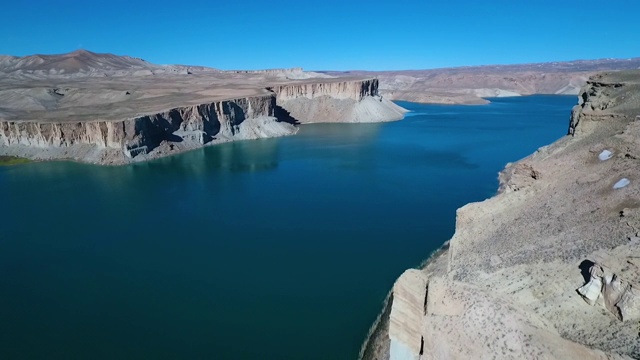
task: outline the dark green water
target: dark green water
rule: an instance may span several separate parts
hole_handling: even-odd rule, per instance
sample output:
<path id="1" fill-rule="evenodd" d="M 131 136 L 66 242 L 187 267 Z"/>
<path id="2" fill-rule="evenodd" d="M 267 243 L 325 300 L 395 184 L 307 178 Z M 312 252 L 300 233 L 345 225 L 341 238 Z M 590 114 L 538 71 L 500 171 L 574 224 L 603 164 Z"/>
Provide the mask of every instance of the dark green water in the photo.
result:
<path id="1" fill-rule="evenodd" d="M 225 144 L 143 164 L 121 167 L 100 167 L 66 162 L 26 164 L 0 168 L 0 359 L 114 359 L 137 358 L 170 359 L 354 359 L 366 334 L 395 278 L 405 269 L 416 265 L 453 234 L 456 207 L 494 195 L 497 185 L 497 172 L 509 161 L 517 160 L 565 134 L 575 97 L 537 96 L 494 100 L 489 106 L 446 106 L 399 103 L 413 112 L 404 121 L 382 124 L 326 124 L 302 126 L 298 136 Z"/>

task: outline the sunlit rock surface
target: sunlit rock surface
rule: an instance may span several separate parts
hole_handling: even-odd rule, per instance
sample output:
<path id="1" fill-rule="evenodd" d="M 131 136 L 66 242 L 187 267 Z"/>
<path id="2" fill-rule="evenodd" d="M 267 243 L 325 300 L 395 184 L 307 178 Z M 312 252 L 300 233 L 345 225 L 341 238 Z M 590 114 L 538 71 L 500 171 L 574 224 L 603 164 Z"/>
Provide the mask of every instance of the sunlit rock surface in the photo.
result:
<path id="1" fill-rule="evenodd" d="M 364 358 L 393 359 L 503 359 L 595 359 L 640 358 L 638 287 L 640 282 L 640 187 L 637 180 L 640 173 L 640 120 L 640 70 L 599 74 L 592 77 L 580 92 L 580 101 L 573 110 L 569 123 L 569 135 L 523 159 L 507 166 L 500 176 L 500 189 L 497 195 L 482 202 L 469 204 L 458 210 L 455 234 L 445 247 L 421 270 L 423 282 L 406 281 L 405 274 L 398 280 L 391 296 L 394 303 L 397 290 L 404 302 L 398 309 L 412 309 L 425 305 L 424 315 L 410 316 L 408 311 L 396 312 L 392 303 L 389 319 L 405 319 L 402 346 L 391 346 L 388 353 L 375 346 L 385 343 L 385 337 L 394 344 L 393 322 L 378 322 L 382 328 L 373 332 L 362 353 Z M 626 179 L 625 186 L 613 187 L 622 179 Z M 421 341 L 424 345 L 417 352 L 415 344 Z"/>

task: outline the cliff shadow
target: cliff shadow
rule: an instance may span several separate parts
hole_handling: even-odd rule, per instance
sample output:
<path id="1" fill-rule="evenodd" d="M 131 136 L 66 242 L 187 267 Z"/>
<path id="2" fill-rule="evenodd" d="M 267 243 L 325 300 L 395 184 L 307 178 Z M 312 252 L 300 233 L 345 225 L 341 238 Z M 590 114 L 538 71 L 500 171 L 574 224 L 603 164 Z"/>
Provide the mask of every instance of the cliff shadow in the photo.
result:
<path id="1" fill-rule="evenodd" d="M 231 132 L 234 136 L 237 133 L 239 125 L 246 119 L 246 115 L 243 109 L 237 104 L 234 102 L 228 101 L 222 103 L 223 114 L 227 117 Z"/>
<path id="2" fill-rule="evenodd" d="M 588 260 L 585 260 L 580 263 L 579 268 L 584 279 L 585 283 L 589 282 L 591 276 L 590 275 L 590 271 L 591 267 L 596 264 L 592 261 Z"/>
<path id="3" fill-rule="evenodd" d="M 181 138 L 173 134 L 173 131 L 175 131 L 176 127 L 173 123 L 180 114 L 170 112 L 166 118 L 164 114 L 148 115 L 141 118 L 135 124 L 135 135 L 141 138 L 135 143 L 129 146 L 130 149 L 139 149 L 144 148 L 145 153 L 149 152 L 159 146 L 162 141 L 167 140 L 175 142 L 182 141 Z"/>
<path id="4" fill-rule="evenodd" d="M 291 116 L 290 112 L 278 105 L 275 105 L 274 110 L 274 115 L 276 118 L 278 122 L 285 122 L 294 125 L 299 125 L 300 123 L 298 120 Z"/>

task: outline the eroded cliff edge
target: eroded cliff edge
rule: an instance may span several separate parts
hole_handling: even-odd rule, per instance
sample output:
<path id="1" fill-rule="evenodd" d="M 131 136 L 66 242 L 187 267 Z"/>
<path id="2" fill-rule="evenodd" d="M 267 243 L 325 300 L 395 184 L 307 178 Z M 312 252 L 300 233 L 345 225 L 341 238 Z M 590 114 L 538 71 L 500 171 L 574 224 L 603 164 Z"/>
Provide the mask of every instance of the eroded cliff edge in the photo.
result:
<path id="1" fill-rule="evenodd" d="M 375 79 L 356 80 L 336 82 L 319 82 L 303 84 L 274 86 L 272 90 L 277 94 L 277 104 L 290 112 L 291 116 L 303 123 L 334 122 L 377 122 L 397 120 L 402 119 L 406 110 L 380 95 L 378 90 L 379 80 Z"/>
<path id="2" fill-rule="evenodd" d="M 172 78 L 121 78 L 110 80 L 81 78 L 62 84 L 48 82 L 23 84 L 11 82 L 0 89 L 0 95 L 12 100 L 0 106 L 0 154 L 17 156 L 40 160 L 67 159 L 100 164 L 120 164 L 151 159 L 204 146 L 223 142 L 281 136 L 295 134 L 298 123 L 317 122 L 375 122 L 402 119 L 405 110 L 378 95 L 377 79 L 327 79 L 283 80 L 278 77 L 264 77 L 262 73 L 252 74 L 208 73 L 195 81 L 183 75 Z M 210 81 L 236 82 L 233 87 L 214 87 Z M 225 94 L 238 94 L 236 98 L 225 98 Z"/>
<path id="3" fill-rule="evenodd" d="M 526 158 L 507 166 L 500 175 L 499 195 L 482 202 L 469 204 L 458 210 L 455 234 L 443 249 L 422 269 L 407 270 L 395 283 L 387 310 L 389 316 L 381 320 L 361 353 L 365 359 L 456 359 L 512 358 L 595 359 L 640 358 L 640 200 L 640 120 L 640 70 L 600 74 L 591 78 L 579 94 L 579 103 L 572 112 L 568 135 Z"/>
<path id="4" fill-rule="evenodd" d="M 118 164 L 155 158 L 173 153 L 197 148 L 205 145 L 231 141 L 288 135 L 296 132 L 295 124 L 279 121 L 274 115 L 276 105 L 274 95 L 267 95 L 225 100 L 174 108 L 156 113 L 123 120 L 96 120 L 75 122 L 37 121 L 0 121 L 0 154 L 11 155 L 45 160 L 54 159 L 73 159 L 79 161 L 103 164 Z"/>

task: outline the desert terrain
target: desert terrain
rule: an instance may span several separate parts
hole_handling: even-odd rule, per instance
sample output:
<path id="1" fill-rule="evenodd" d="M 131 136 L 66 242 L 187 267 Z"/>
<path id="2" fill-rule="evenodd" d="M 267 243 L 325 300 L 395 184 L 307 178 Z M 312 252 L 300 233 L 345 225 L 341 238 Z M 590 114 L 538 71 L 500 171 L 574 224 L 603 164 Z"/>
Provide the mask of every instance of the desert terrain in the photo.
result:
<path id="1" fill-rule="evenodd" d="M 468 204 L 457 211 L 456 230 L 452 239 L 421 269 L 408 270 L 397 280 L 383 313 L 362 353 L 365 359 L 442 359 L 446 358 L 505 359 L 539 358 L 560 359 L 628 359 L 640 357 L 640 269 L 638 245 L 640 241 L 640 199 L 638 142 L 640 134 L 640 70 L 603 73 L 593 76 L 581 90 L 579 100 L 567 122 L 569 135 L 523 159 L 507 166 L 500 175 L 500 188 L 497 196 L 478 203 Z"/>

